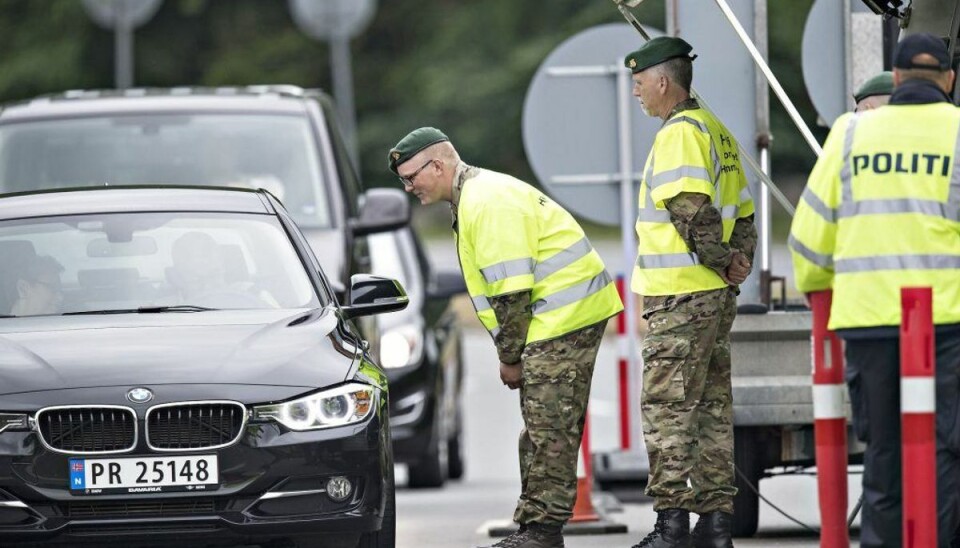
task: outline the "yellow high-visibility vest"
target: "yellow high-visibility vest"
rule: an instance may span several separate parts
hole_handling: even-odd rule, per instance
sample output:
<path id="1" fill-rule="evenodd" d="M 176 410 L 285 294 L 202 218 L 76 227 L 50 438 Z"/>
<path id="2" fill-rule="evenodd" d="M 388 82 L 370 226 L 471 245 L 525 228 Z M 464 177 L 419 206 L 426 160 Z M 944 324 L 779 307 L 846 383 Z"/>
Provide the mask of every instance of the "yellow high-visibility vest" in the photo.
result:
<path id="1" fill-rule="evenodd" d="M 671 221 L 665 202 L 683 192 L 706 194 L 721 214 L 723 226 L 723 242 L 729 242 L 736 220 L 754 214 L 754 205 L 740 161 L 737 141 L 721 122 L 703 108 L 679 111 L 667 120 L 659 131 L 646 162 L 639 193 L 639 213 L 636 225 L 638 240 L 638 256 L 631 283 L 634 292 L 648 296 L 673 295 L 721 288 L 727 285 L 715 271 L 701 264 L 699 258 L 687 245 Z"/>
<path id="2" fill-rule="evenodd" d="M 531 290 L 532 317 L 526 343 L 552 339 L 609 318 L 623 309 L 615 284 L 579 225 L 569 213 L 534 187 L 507 175 L 482 169 L 462 189 L 458 206 L 457 249 L 468 291 L 483 324 L 495 338 L 500 328 L 488 298 L 526 290 Z"/>
<path id="3" fill-rule="evenodd" d="M 834 125 L 810 176 L 792 224 L 789 244 L 793 258 L 796 285 L 803 293 L 833 288 L 834 293 L 829 329 L 892 326 L 901 324 L 901 287 L 933 287 L 934 324 L 960 323 L 960 169 L 956 168 L 960 153 L 960 109 L 945 103 L 890 105 L 866 113 L 843 115 Z"/>

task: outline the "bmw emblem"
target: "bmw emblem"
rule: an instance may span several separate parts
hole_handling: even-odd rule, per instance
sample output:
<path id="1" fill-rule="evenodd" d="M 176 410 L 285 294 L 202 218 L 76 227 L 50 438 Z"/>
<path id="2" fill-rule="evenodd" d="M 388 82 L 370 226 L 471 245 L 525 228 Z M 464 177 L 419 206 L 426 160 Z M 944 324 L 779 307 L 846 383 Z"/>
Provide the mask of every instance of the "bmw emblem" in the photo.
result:
<path id="1" fill-rule="evenodd" d="M 144 388 L 135 388 L 128 391 L 125 397 L 130 401 L 137 404 L 143 404 L 148 402 L 153 399 L 154 395 L 151 390 Z"/>

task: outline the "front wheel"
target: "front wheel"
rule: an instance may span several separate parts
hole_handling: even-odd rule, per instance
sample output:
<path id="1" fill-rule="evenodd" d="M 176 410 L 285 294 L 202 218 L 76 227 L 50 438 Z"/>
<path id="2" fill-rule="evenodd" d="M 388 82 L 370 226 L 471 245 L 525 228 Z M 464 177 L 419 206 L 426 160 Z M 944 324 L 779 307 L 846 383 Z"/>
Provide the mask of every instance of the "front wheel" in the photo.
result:
<path id="1" fill-rule="evenodd" d="M 435 447 L 430 451 L 422 456 L 417 463 L 409 467 L 409 477 L 408 486 L 415 489 L 424 488 L 435 488 L 442 487 L 447 479 L 448 465 L 448 447 L 445 441 L 435 442 Z"/>

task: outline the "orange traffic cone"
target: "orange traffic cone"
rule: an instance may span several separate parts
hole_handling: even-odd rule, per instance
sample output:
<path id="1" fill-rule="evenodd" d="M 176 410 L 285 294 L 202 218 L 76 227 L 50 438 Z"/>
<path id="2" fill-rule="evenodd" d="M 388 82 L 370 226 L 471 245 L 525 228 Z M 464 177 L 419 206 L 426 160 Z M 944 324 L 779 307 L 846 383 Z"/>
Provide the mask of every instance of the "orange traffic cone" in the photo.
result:
<path id="1" fill-rule="evenodd" d="M 573 515 L 564 528 L 564 534 L 578 535 L 597 534 L 618 534 L 627 532 L 627 526 L 606 519 L 595 509 L 592 501 L 593 479 L 589 438 L 589 416 L 586 416 L 577 469 L 577 495 L 573 511 Z"/>
<path id="2" fill-rule="evenodd" d="M 573 511 L 573 516 L 569 521 L 573 523 L 598 521 L 600 518 L 592 504 L 591 496 L 593 487 L 593 482 L 591 466 L 589 459 L 589 441 L 588 436 L 589 420 L 587 420 L 585 426 L 577 468 L 577 495 Z"/>

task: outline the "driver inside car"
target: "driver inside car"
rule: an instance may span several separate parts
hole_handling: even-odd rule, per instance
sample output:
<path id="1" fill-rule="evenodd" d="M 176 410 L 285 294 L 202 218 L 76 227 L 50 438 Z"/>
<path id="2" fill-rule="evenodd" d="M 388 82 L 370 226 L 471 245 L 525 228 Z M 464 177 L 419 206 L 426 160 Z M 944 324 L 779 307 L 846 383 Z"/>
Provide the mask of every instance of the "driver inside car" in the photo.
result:
<path id="1" fill-rule="evenodd" d="M 202 306 L 214 308 L 279 308 L 277 301 L 266 291 L 258 290 L 253 283 L 240 281 L 228 282 L 220 245 L 207 232 L 191 231 L 182 235 L 174 242 L 171 250 L 173 265 L 167 271 L 168 280 L 176 291 L 178 304 Z"/>
<path id="2" fill-rule="evenodd" d="M 63 266 L 50 256 L 41 255 L 32 258 L 24 270 L 18 277 L 16 284 L 16 292 L 17 298 L 10 310 L 10 314 L 14 316 L 29 316 L 59 314 L 62 308 L 63 298 L 60 275 L 64 270 Z"/>

